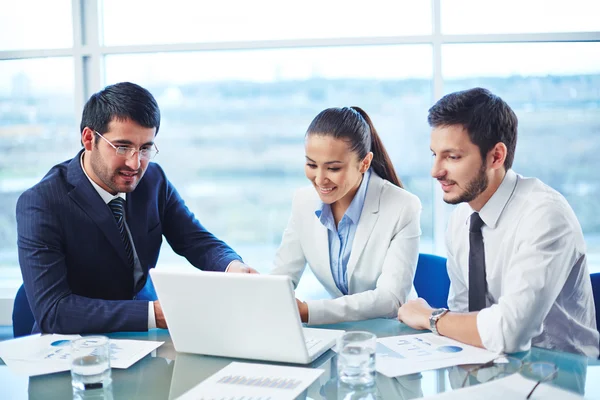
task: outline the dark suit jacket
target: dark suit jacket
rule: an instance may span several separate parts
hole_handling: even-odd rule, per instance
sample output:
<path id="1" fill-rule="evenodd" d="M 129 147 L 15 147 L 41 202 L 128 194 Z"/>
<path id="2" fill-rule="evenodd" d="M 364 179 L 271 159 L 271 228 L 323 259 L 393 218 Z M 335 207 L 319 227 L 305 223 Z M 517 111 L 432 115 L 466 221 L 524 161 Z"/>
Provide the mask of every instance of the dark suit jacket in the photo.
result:
<path id="1" fill-rule="evenodd" d="M 53 167 L 40 182 L 22 194 L 17 203 L 16 215 L 17 219 L 19 260 L 27 296 L 36 321 L 33 332 L 58 333 L 76 333 L 124 331 L 145 331 L 148 327 L 148 301 L 134 300 L 138 288 L 134 289 L 133 272 L 127 263 L 127 256 L 113 215 L 81 169 L 80 152 L 75 158 Z M 189 210 L 158 164 L 150 163 L 143 177 L 134 191 L 127 194 L 126 218 L 144 274 L 142 285 L 146 280 L 149 269 L 156 266 L 163 235 L 176 253 L 183 256 L 196 267 L 204 270 L 223 271 L 231 261 L 240 258 L 233 250 L 206 230 Z"/>

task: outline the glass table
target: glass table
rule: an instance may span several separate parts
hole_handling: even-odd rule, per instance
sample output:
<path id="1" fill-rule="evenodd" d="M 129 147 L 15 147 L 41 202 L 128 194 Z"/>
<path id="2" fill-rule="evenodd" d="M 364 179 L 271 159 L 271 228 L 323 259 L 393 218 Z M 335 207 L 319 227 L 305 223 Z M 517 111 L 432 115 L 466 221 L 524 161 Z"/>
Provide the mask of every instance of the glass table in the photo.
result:
<path id="1" fill-rule="evenodd" d="M 106 398 L 113 399 L 175 399 L 202 381 L 233 361 L 256 362 L 245 360 L 177 353 L 167 330 L 154 329 L 148 332 L 109 334 L 111 338 L 165 341 L 162 346 L 126 370 L 112 369 L 113 384 Z M 308 366 L 323 369 L 324 373 L 298 398 L 303 399 L 414 399 L 459 388 L 467 373 L 465 367 L 452 367 L 395 378 L 389 378 L 377 373 L 376 386 L 363 390 L 355 390 L 337 384 L 336 355 L 331 349 Z M 590 399 L 600 399 L 600 361 L 567 353 L 534 348 L 530 351 L 513 355 L 528 361 L 546 361 L 554 363 L 559 369 L 558 376 L 550 384 L 581 394 Z M 15 375 L 0 361 L 0 399 L 71 399 L 72 395 L 70 373 L 66 372 L 29 378 Z M 371 331 L 381 337 L 414 333 L 418 332 L 394 320 L 384 319 L 371 320 L 323 326 L 324 328 Z M 469 379 L 469 385 L 477 384 L 477 380 Z"/>

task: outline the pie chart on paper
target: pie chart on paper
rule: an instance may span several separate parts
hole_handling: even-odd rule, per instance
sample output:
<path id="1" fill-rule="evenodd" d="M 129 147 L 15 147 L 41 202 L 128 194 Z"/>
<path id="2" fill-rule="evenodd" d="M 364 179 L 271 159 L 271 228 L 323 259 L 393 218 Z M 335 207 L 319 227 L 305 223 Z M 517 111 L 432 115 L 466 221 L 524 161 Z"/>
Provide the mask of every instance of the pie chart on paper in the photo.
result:
<path id="1" fill-rule="evenodd" d="M 446 346 L 441 346 L 436 349 L 437 351 L 445 353 L 454 353 L 459 352 L 463 350 L 461 347 L 457 346 L 454 346 L 448 345 Z"/>

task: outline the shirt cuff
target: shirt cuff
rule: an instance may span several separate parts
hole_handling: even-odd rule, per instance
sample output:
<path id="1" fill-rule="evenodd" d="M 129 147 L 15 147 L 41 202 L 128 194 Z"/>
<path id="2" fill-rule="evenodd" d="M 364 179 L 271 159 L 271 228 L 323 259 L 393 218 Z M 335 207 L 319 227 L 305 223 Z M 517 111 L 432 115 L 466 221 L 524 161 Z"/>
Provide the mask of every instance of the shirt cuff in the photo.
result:
<path id="1" fill-rule="evenodd" d="M 498 326 L 495 322 L 493 317 L 494 316 L 490 314 L 491 308 L 483 308 L 477 315 L 476 324 L 479 335 L 483 346 L 487 349 L 491 351 L 497 351 L 503 346 L 498 346 L 497 340 L 494 340 L 493 335 L 490 331 L 495 330 L 491 327 Z"/>
<path id="2" fill-rule="evenodd" d="M 479 312 L 477 316 L 477 327 L 483 346 L 489 350 L 498 353 L 510 353 L 529 350 L 530 343 L 524 343 L 517 337 L 509 337 L 503 326 L 502 315 L 502 310 L 499 304 L 495 304 L 490 307 L 484 309 Z M 517 333 L 513 333 L 515 336 Z"/>
<path id="3" fill-rule="evenodd" d="M 149 304 L 148 311 L 148 330 L 156 328 L 156 322 L 154 310 L 154 305 L 153 301 L 151 301 L 147 304 Z"/>
<path id="4" fill-rule="evenodd" d="M 242 261 L 238 259 L 235 259 L 231 261 L 227 266 L 224 272 L 228 272 L 229 269 L 232 264 L 237 261 L 238 262 L 242 263 L 243 265 L 243 262 Z"/>

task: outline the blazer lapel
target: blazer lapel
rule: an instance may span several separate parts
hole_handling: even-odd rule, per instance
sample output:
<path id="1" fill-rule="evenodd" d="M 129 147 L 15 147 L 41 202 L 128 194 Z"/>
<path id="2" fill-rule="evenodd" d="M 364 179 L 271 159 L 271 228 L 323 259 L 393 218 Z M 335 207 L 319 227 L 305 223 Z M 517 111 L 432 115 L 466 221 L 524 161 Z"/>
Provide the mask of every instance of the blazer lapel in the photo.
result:
<path id="1" fill-rule="evenodd" d="M 372 171 L 365 200 L 353 242 L 350 257 L 347 265 L 348 287 L 350 287 L 351 278 L 358 261 L 376 224 L 379 217 L 379 212 L 381 192 L 383 186 L 384 180 Z"/>
<path id="2" fill-rule="evenodd" d="M 112 213 L 85 175 L 81 167 L 81 151 L 76 157 L 72 159 L 68 166 L 67 173 L 67 180 L 74 188 L 68 193 L 70 197 L 92 220 L 104 234 L 108 240 L 115 249 L 125 264 L 129 264 L 121 238 L 120 234 Z"/>
<path id="3" fill-rule="evenodd" d="M 317 255 L 317 265 L 313 266 L 314 272 L 320 272 L 319 277 L 323 282 L 325 284 L 331 289 L 339 290 L 336 285 L 332 275 L 331 270 L 329 246 L 328 231 L 326 227 L 322 225 L 315 215 L 316 227 L 313 241 L 313 245 Z M 341 296 L 342 292 L 339 292 L 339 296 Z"/>
<path id="4" fill-rule="evenodd" d="M 142 261 L 142 255 L 140 251 L 143 247 L 142 245 L 148 233 L 148 219 L 147 217 L 148 213 L 147 202 L 141 201 L 135 201 L 140 197 L 136 195 L 137 189 L 127 194 L 126 209 L 126 218 L 137 254 L 143 269 L 147 267 Z"/>
<path id="5" fill-rule="evenodd" d="M 314 273 L 321 282 L 329 291 L 334 290 L 338 296 L 343 296 L 342 292 L 337 288 L 331 272 L 329 247 L 328 230 L 320 221 L 316 216 L 314 212 L 320 205 L 320 201 L 317 196 L 316 201 L 307 201 L 306 205 L 310 208 L 306 211 L 312 214 L 311 220 L 314 228 L 307 231 L 311 234 L 312 245 L 309 247 L 314 254 L 313 263 L 311 263 L 311 267 Z"/>

